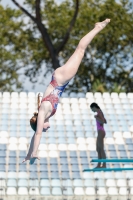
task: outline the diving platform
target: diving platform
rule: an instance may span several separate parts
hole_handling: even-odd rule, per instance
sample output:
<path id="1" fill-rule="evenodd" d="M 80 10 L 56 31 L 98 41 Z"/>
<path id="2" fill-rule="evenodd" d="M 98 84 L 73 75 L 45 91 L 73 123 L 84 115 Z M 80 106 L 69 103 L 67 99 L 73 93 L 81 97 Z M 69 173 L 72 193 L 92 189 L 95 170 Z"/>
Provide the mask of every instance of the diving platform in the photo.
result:
<path id="1" fill-rule="evenodd" d="M 84 169 L 83 172 L 90 172 L 93 171 L 91 172 L 102 171 L 129 171 L 133 170 L 133 167 L 126 167 L 128 168 L 124 167 L 126 168 L 98 168 L 88 169 Z M 103 163 L 116 163 L 120 162 L 127 163 L 133 163 L 133 159 L 92 159 L 91 162 L 96 162 L 100 163 L 98 162 Z"/>
<path id="2" fill-rule="evenodd" d="M 104 163 L 109 162 L 125 162 L 130 163 L 128 162 L 132 163 L 131 162 L 133 163 L 133 159 L 92 159 L 91 162 L 100 162 Z"/>
<path id="3" fill-rule="evenodd" d="M 84 169 L 83 172 L 91 172 L 104 171 L 124 171 L 133 170 L 133 168 L 96 168 L 92 169 Z"/>

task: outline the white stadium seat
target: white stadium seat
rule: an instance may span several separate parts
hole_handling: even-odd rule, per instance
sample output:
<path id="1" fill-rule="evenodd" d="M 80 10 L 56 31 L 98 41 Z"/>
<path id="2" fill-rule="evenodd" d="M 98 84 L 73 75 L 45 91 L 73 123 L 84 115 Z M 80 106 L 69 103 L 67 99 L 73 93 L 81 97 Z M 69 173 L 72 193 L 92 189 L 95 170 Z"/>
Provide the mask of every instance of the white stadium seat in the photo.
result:
<path id="1" fill-rule="evenodd" d="M 35 196 L 40 194 L 39 189 L 40 188 L 35 187 L 31 187 L 29 190 L 29 195 L 35 195 Z"/>
<path id="2" fill-rule="evenodd" d="M 52 195 L 59 196 L 63 195 L 62 194 L 62 192 L 61 188 L 57 187 L 53 187 L 52 190 Z"/>
<path id="3" fill-rule="evenodd" d="M 18 195 L 28 195 L 28 188 L 24 187 L 19 187 L 18 190 Z"/>
<path id="4" fill-rule="evenodd" d="M 133 175 L 132 171 L 90 172 L 85 172 L 82 170 L 96 167 L 97 164 L 90 161 L 98 157 L 96 150 L 97 129 L 94 114 L 90 108 L 90 104 L 94 102 L 98 103 L 104 114 L 107 121 L 105 125 L 106 136 L 104 140 L 106 155 L 108 159 L 117 158 L 133 158 L 133 93 L 120 93 L 112 92 L 111 94 L 107 92 L 102 93 L 98 92 L 94 93 L 90 92 L 86 93 L 86 98 L 84 93 L 65 95 L 61 98 L 56 114 L 50 120 L 50 127 L 42 136 L 38 151 L 38 155 L 41 159 L 35 161 L 34 165 L 30 165 L 29 162 L 23 163 L 22 162 L 28 152 L 31 139 L 34 133 L 30 126 L 29 121 L 35 111 L 37 111 L 37 97 L 38 93 L 30 92 L 11 92 L 0 92 L 0 187 L 0 193 L 1 199 L 8 198 L 24 198 L 28 199 L 35 198 L 40 198 L 49 199 L 53 198 L 57 199 L 66 198 L 82 199 L 82 198 L 95 200 L 95 198 L 103 199 L 107 197 L 122 200 L 129 195 L 129 200 L 133 195 Z M 114 167 L 133 168 L 132 162 L 130 163 L 107 163 L 107 167 Z M 130 187 L 130 194 L 128 194 L 129 190 Z"/>
<path id="5" fill-rule="evenodd" d="M 8 195 L 16 195 L 17 193 L 17 191 L 15 187 L 8 187 L 6 193 Z"/>

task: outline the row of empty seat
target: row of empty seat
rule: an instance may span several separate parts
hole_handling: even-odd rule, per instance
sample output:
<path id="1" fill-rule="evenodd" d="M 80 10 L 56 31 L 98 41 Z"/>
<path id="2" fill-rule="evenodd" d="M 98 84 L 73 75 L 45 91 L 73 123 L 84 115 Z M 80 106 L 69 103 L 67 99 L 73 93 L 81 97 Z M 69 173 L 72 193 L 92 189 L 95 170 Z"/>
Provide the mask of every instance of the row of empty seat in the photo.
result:
<path id="1" fill-rule="evenodd" d="M 33 93 L 27 93 L 23 92 L 19 93 L 15 92 L 11 93 L 5 92 L 0 94 L 0 194 L 2 197 L 9 196 L 41 196 L 45 197 L 58 196 L 60 197 L 64 195 L 73 196 L 94 196 L 99 195 L 108 196 L 117 195 L 115 196 L 128 195 L 133 195 L 133 175 L 132 171 L 114 172 L 83 172 L 84 169 L 95 167 L 97 163 L 92 163 L 90 162 L 92 158 L 97 158 L 96 145 L 97 130 L 94 115 L 90 108 L 90 104 L 93 102 L 97 102 L 101 108 L 108 122 L 105 126 L 106 134 L 104 141 L 106 154 L 107 158 L 133 158 L 133 93 L 119 93 L 121 94 L 113 93 L 93 93 L 81 94 L 76 95 L 72 94 L 69 97 L 64 93 L 61 99 L 56 113 L 50 120 L 50 128 L 47 133 L 43 133 L 39 148 L 38 154 L 41 159 L 33 165 L 29 165 L 29 161 L 23 164 L 22 161 L 25 157 L 29 147 L 29 144 L 34 133 L 29 124 L 29 120 L 35 111 L 37 111 L 37 94 Z M 116 167 L 133 167 L 133 163 L 107 163 L 107 167 L 111 168 Z"/>
<path id="2" fill-rule="evenodd" d="M 65 188 L 63 189 L 59 187 L 55 187 L 51 189 L 47 187 L 42 187 L 39 191 L 39 188 L 35 187 L 34 188 L 30 188 L 29 190 L 25 187 L 19 187 L 18 190 L 14 187 L 8 187 L 6 191 L 3 187 L 3 189 L 1 189 L 1 194 L 6 195 L 24 195 L 22 196 L 35 195 L 54 196 L 66 195 L 70 196 L 77 195 L 82 195 L 93 196 L 97 194 L 100 195 L 112 195 L 110 196 L 119 195 L 128 195 L 128 191 L 126 187 L 122 187 L 118 188 L 114 187 L 110 187 L 107 189 L 103 187 L 100 187 L 97 193 L 95 187 L 88 187 L 84 188 L 80 187 L 76 187 L 74 190 L 71 188 Z M 133 195 L 133 186 L 130 190 L 129 194 Z"/>
<path id="3" fill-rule="evenodd" d="M 81 179 L 73 179 L 75 180 L 67 179 L 60 180 L 58 179 L 50 179 L 52 180 L 44 179 L 40 179 L 40 181 L 39 181 L 36 179 L 28 179 L 30 180 L 24 179 L 0 179 L 0 183 L 1 187 L 5 188 L 8 187 L 45 187 L 73 187 L 71 188 L 80 187 L 96 187 L 94 186 L 103 187 L 124 187 L 128 186 L 133 187 L 133 179 L 127 180 L 121 178 L 117 179 L 109 178 L 106 177 L 106 179 L 98 179 L 100 180 L 88 179 L 83 180 Z"/>
<path id="4" fill-rule="evenodd" d="M 76 94 L 71 93 L 71 98 L 75 97 L 74 96 L 74 94 L 76 99 L 77 97 L 77 99 L 81 97 L 91 98 L 93 97 L 97 98 L 101 97 L 106 98 L 112 97 L 110 98 L 123 98 L 121 99 L 129 98 L 133 98 L 133 93 L 128 93 L 122 92 L 118 94 L 119 93 L 114 92 L 110 93 L 106 92 L 102 93 L 98 92 L 93 93 L 91 92 L 87 92 L 86 94 L 82 93 Z M 20 97 L 27 97 L 32 98 L 38 95 L 38 93 L 31 92 L 25 93 L 27 92 L 19 92 L 21 93 L 15 92 L 11 92 L 13 93 L 7 92 L 2 92 L 4 93 L 0 93 L 0 97 L 8 97 L 6 98 L 13 97 L 15 98 Z M 63 97 L 67 96 L 67 97 L 69 96 L 65 93 Z M 42 94 L 41 91 L 40 94 Z M 72 96 L 73 94 L 73 97 Z"/>

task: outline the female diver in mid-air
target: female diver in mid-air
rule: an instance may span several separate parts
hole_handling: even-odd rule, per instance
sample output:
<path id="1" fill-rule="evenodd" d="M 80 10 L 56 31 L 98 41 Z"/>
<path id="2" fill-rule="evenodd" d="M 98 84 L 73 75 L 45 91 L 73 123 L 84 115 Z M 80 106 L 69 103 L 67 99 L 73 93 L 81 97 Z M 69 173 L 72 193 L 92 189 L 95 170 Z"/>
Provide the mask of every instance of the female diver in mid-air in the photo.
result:
<path id="1" fill-rule="evenodd" d="M 89 44 L 92 40 L 102 29 L 106 27 L 106 26 L 110 21 L 110 19 L 107 19 L 102 22 L 100 22 L 96 23 L 94 28 L 87 34 L 81 39 L 74 53 L 64 65 L 60 67 L 55 70 L 52 76 L 52 79 L 45 92 L 39 108 L 38 114 L 33 114 L 35 115 L 31 118 L 30 123 L 32 128 L 35 132 L 34 136 L 32 138 L 30 146 L 29 151 L 26 157 L 23 161 L 24 163 L 26 160 L 30 160 L 30 164 L 34 163 L 35 159 L 39 159 L 37 155 L 37 151 L 39 146 L 42 134 L 42 131 L 45 131 L 50 127 L 49 122 L 49 118 L 55 114 L 59 100 L 60 97 L 64 89 L 72 78 L 74 77 L 77 72 L 78 69 L 84 55 L 86 49 Z"/>
<path id="2" fill-rule="evenodd" d="M 90 106 L 90 107 L 93 112 L 97 112 L 97 115 L 94 116 L 96 119 L 97 130 L 98 134 L 96 144 L 96 148 L 98 155 L 98 159 L 106 159 L 106 155 L 104 149 L 104 140 L 103 142 L 106 133 L 105 132 L 104 127 L 104 123 L 106 124 L 107 122 L 102 111 L 98 105 L 99 104 L 93 103 Z M 96 167 L 97 168 L 106 168 L 106 163 L 103 163 L 102 167 L 100 161 Z"/>

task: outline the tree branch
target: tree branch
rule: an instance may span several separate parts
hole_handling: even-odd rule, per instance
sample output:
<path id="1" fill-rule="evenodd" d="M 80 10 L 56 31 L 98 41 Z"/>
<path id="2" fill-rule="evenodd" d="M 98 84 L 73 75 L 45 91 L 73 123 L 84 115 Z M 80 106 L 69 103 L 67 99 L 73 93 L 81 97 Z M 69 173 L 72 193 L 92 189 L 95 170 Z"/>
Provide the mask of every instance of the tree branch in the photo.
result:
<path id="1" fill-rule="evenodd" d="M 40 0 L 36 0 L 35 4 L 36 2 L 36 18 L 39 22 L 43 22 L 41 20 L 41 15 L 40 10 L 41 12 L 40 5 Z"/>
<path id="2" fill-rule="evenodd" d="M 132 71 L 133 73 L 133 66 L 128 72 L 129 75 Z"/>
<path id="3" fill-rule="evenodd" d="M 36 10 L 36 18 L 37 22 L 36 23 L 39 30 L 42 36 L 44 44 L 45 44 L 51 56 L 52 60 L 54 60 L 53 62 L 55 62 L 55 51 L 54 47 L 48 33 L 46 28 L 44 24 L 42 23 L 41 14 L 40 4 L 41 0 L 35 0 Z"/>
<path id="4" fill-rule="evenodd" d="M 56 51 L 57 53 L 57 54 L 63 49 L 69 38 L 70 33 L 74 25 L 78 14 L 79 6 L 79 0 L 76 0 L 75 11 L 74 15 L 71 21 L 68 29 L 67 30 L 63 40 L 59 47 L 58 47 Z"/>
<path id="5" fill-rule="evenodd" d="M 43 23 L 42 25 L 40 10 L 40 0 L 39 0 L 34 1 L 36 2 L 36 18 L 33 16 L 19 4 L 16 0 L 12 0 L 13 3 L 18 7 L 28 16 L 35 22 L 42 36 L 43 41 L 47 48 L 49 52 L 52 59 L 53 67 L 55 69 L 59 67 L 60 66 L 59 63 L 58 57 L 57 57 L 55 49 L 50 38 L 46 28 L 44 25 Z"/>
<path id="6" fill-rule="evenodd" d="M 50 50 L 49 46 L 49 44 L 52 49 L 53 47 L 53 46 L 48 34 L 46 29 L 44 25 L 43 25 L 41 21 L 40 6 L 40 0 L 36 0 L 36 18 L 30 14 L 27 10 L 22 7 L 16 0 L 12 0 L 13 3 L 14 1 L 14 4 L 18 7 L 28 16 L 37 24 L 38 28 L 42 35 L 44 41 L 50 53 L 51 48 Z"/>
<path id="7" fill-rule="evenodd" d="M 36 23 L 39 30 L 42 35 L 43 40 L 49 51 L 50 52 L 49 46 L 50 45 L 51 47 L 52 43 L 49 36 L 47 32 L 47 30 L 45 26 L 42 22 L 41 17 L 41 15 L 40 10 L 41 12 L 40 5 L 40 0 L 35 0 L 36 17 L 37 21 Z M 49 42 L 49 45 L 48 44 Z"/>
<path id="8" fill-rule="evenodd" d="M 12 0 L 13 3 L 18 7 L 28 16 L 36 23 L 36 20 L 34 16 L 33 16 L 25 9 L 15 0 Z"/>
<path id="9" fill-rule="evenodd" d="M 55 69 L 59 67 L 60 66 L 59 63 L 58 56 L 57 58 L 56 52 L 51 40 L 46 28 L 44 24 L 42 23 L 41 14 L 40 4 L 41 0 L 35 0 L 36 6 L 36 18 L 37 22 L 36 23 L 39 30 L 42 36 L 43 41 L 47 48 L 49 52 L 52 59 L 53 67 Z"/>

